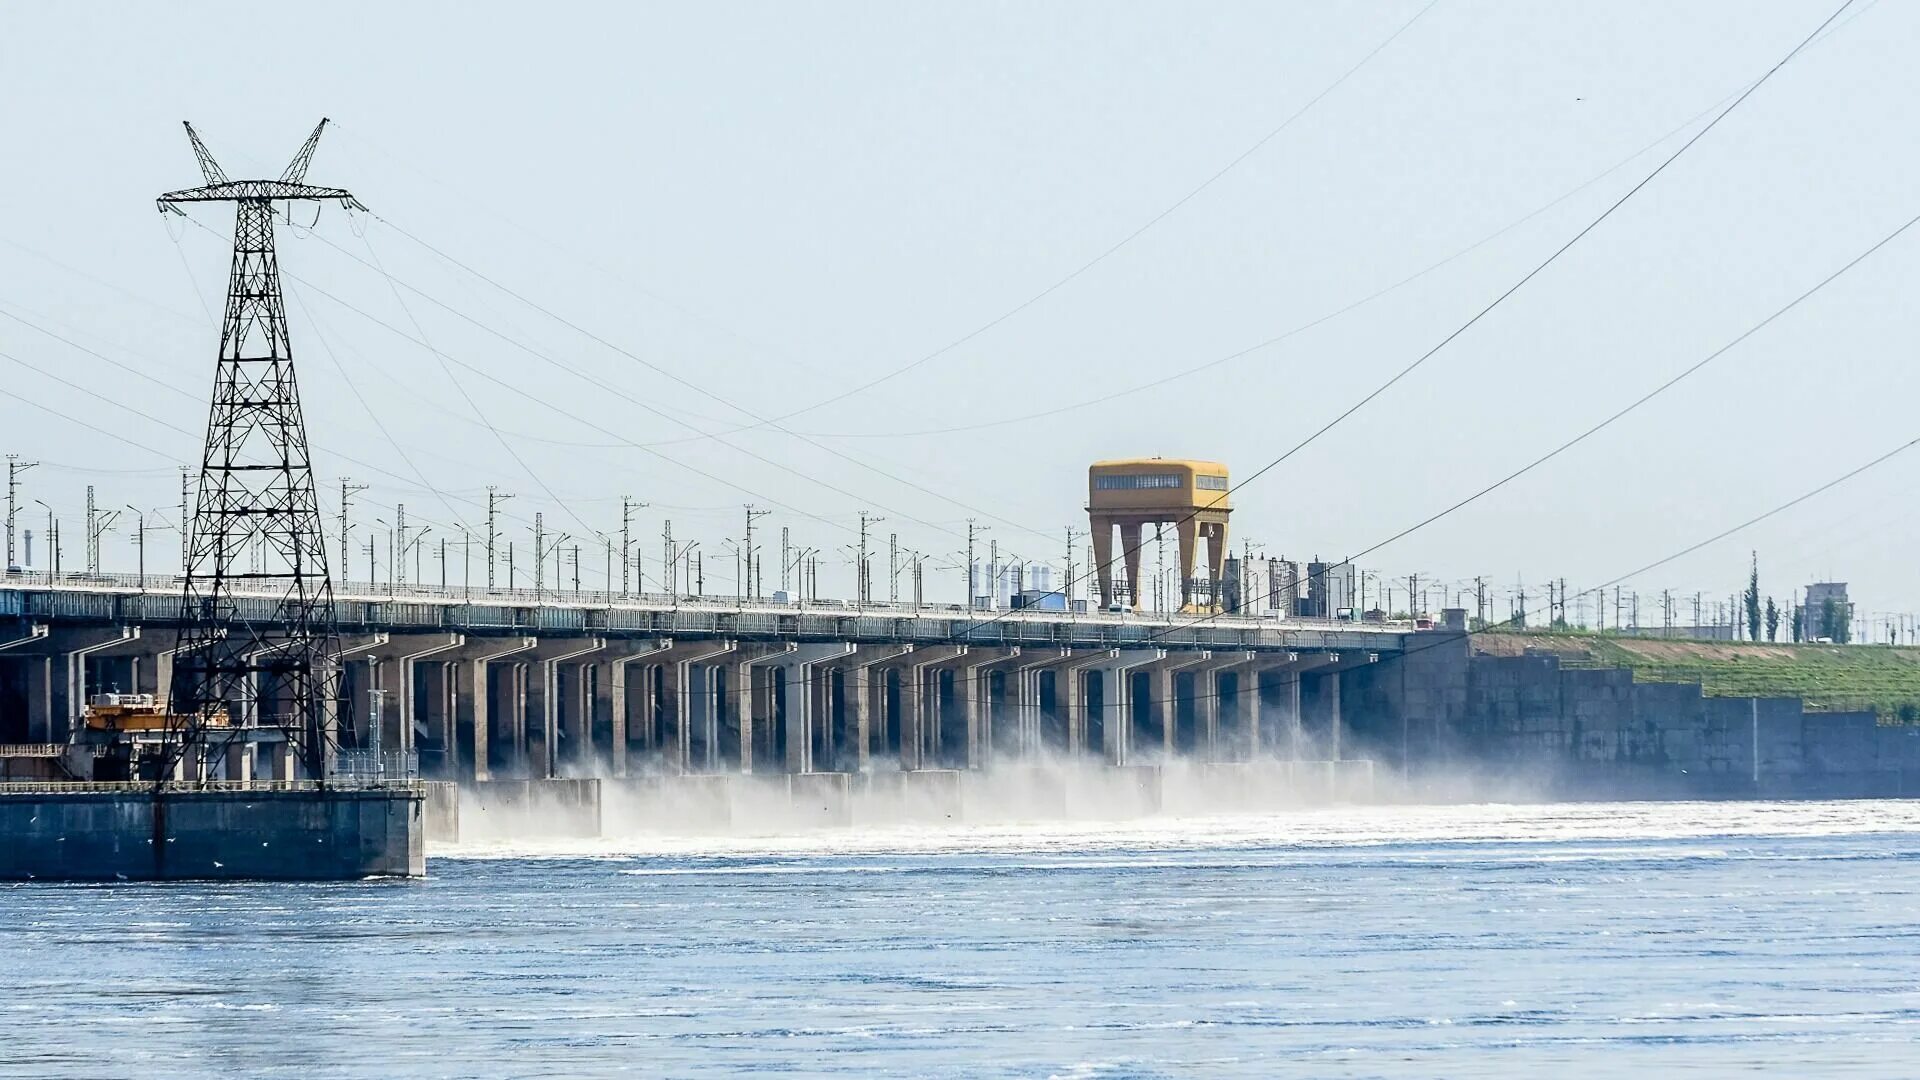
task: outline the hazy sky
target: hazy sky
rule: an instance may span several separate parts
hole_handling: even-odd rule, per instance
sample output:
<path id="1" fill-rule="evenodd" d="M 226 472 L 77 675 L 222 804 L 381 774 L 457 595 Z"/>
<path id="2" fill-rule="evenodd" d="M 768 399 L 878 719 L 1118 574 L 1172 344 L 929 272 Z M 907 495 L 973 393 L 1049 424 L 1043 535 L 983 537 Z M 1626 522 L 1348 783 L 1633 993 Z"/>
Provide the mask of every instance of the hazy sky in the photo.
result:
<path id="1" fill-rule="evenodd" d="M 776 511 L 757 527 L 831 550 L 851 542 L 863 507 L 914 550 L 956 552 L 972 516 L 1008 551 L 1058 563 L 1066 524 L 1084 525 L 1085 465 L 1098 457 L 1155 455 L 1220 458 L 1242 477 L 1271 461 L 1433 345 L 1590 220 L 1831 13 L 1832 3 L 1439 3 L 1294 123 L 1108 258 L 1016 312 L 1234 162 L 1422 10 L 1424 3 L 1191 5 L 449 4 L 7 6 L 0 16 L 0 196 L 0 388 L 154 448 L 151 453 L 0 396 L 0 449 L 42 459 L 24 495 L 54 504 L 74 539 L 87 482 L 104 505 L 173 506 L 179 463 L 196 459 L 211 372 L 230 211 L 162 219 L 152 196 L 200 181 L 178 121 L 192 119 L 230 175 L 276 175 L 320 115 L 334 118 L 308 179 L 352 188 L 380 219 L 327 211 L 280 234 L 306 409 L 331 516 L 341 474 L 370 483 L 364 518 L 399 502 L 440 536 L 479 522 L 487 483 L 507 491 L 520 544 L 536 509 L 555 531 L 617 530 L 621 494 L 652 502 L 636 519 L 654 572 L 661 518 L 716 553 L 750 500 Z M 1425 366 L 1235 497 L 1234 547 L 1329 558 L 1368 547 L 1498 477 L 1725 344 L 1920 211 L 1913 132 L 1920 129 L 1920 7 L 1858 0 L 1840 22 L 1587 239 Z M 1393 574 L 1594 584 L 1686 546 L 1918 436 L 1919 228 L 1661 398 L 1512 486 L 1363 560 Z M 1632 582 L 1642 590 L 1735 591 L 1756 547 L 1767 592 L 1830 576 L 1850 581 L 1863 611 L 1920 610 L 1911 544 L 1920 448 L 1761 527 Z M 1095 407 L 1066 408 L 1230 356 L 1328 315 L 1473 247 L 1425 276 L 1285 340 Z M 969 336 L 962 344 L 880 385 L 757 431 L 736 430 L 840 395 Z M 431 254 L 409 233 L 575 325 L 570 327 Z M 130 531 L 107 538 L 108 563 L 132 566 Z M 5 315 L 28 319 L 145 376 L 48 337 Z M 153 565 L 171 569 L 178 538 L 156 534 Z M 822 586 L 844 594 L 851 573 L 836 557 Z"/>

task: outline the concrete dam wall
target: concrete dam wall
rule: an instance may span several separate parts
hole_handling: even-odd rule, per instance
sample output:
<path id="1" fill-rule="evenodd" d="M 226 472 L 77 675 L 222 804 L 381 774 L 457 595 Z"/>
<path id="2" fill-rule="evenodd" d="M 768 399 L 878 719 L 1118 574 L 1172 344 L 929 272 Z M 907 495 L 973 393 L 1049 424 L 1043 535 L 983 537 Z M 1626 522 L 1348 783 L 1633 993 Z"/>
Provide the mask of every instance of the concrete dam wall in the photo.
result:
<path id="1" fill-rule="evenodd" d="M 1349 696 L 1356 751 L 1375 757 L 1383 767 L 1404 772 L 1414 793 L 1445 794 L 1449 788 L 1564 798 L 1803 798 L 1906 797 L 1920 795 L 1920 726 L 1880 724 L 1872 712 L 1807 711 L 1798 697 L 1708 697 L 1693 683 L 1636 682 L 1628 669 L 1567 665 L 1554 655 L 1494 656 L 1473 654 L 1469 636 L 1456 635 L 1358 673 Z"/>
<path id="2" fill-rule="evenodd" d="M 352 880 L 372 876 L 420 877 L 425 874 L 424 794 L 416 787 L 309 790 L 221 790 L 168 792 L 156 799 L 151 789 L 104 790 L 4 790 L 0 800 L 0 880 L 100 881 L 201 879 Z"/>

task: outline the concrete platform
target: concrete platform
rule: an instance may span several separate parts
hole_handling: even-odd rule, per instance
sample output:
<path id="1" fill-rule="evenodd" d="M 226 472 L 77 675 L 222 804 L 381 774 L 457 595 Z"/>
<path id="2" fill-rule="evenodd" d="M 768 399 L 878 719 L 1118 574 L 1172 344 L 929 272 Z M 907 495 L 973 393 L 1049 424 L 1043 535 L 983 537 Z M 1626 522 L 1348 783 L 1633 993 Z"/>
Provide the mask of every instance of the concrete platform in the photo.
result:
<path id="1" fill-rule="evenodd" d="M 961 773 L 953 770 L 916 770 L 864 774 L 859 779 L 855 818 L 861 825 L 883 825 L 962 821 L 964 817 Z"/>
<path id="2" fill-rule="evenodd" d="M 57 790 L 58 785 L 32 785 L 39 790 L 0 789 L 0 880 L 89 881 L 152 880 L 355 880 L 371 876 L 419 877 L 425 875 L 424 791 L 417 785 L 370 788 L 200 790 L 169 792 L 157 799 L 147 785 L 87 784 L 80 790 Z"/>
<path id="3" fill-rule="evenodd" d="M 791 825 L 800 828 L 843 828 L 852 825 L 850 784 L 851 776 L 845 773 L 807 773 L 788 776 Z"/>
<path id="4" fill-rule="evenodd" d="M 424 811 L 426 838 L 430 843 L 457 843 L 460 838 L 460 793 L 457 785 L 453 782 L 436 781 L 422 783 L 425 794 Z"/>
<path id="5" fill-rule="evenodd" d="M 1063 770 L 1037 767 L 1013 767 L 961 774 L 962 815 L 968 823 L 1011 823 L 1062 819 L 1068 816 L 1068 783 Z"/>
<path id="6" fill-rule="evenodd" d="M 1067 779 L 1066 811 L 1072 818 L 1121 819 L 1151 815 L 1162 811 L 1164 772 L 1162 766 L 1108 766 L 1088 769 L 1071 769 L 1063 773 Z"/>
<path id="7" fill-rule="evenodd" d="M 640 777 L 603 781 L 602 825 L 605 835 L 626 835 L 634 833 L 698 834 L 728 831 L 733 826 L 732 795 L 734 775 L 680 775 Z"/>
<path id="8" fill-rule="evenodd" d="M 549 780 L 493 780 L 474 783 L 467 790 L 461 813 L 462 831 L 485 837 L 598 838 L 601 834 L 600 780 L 594 779 L 553 779 Z"/>

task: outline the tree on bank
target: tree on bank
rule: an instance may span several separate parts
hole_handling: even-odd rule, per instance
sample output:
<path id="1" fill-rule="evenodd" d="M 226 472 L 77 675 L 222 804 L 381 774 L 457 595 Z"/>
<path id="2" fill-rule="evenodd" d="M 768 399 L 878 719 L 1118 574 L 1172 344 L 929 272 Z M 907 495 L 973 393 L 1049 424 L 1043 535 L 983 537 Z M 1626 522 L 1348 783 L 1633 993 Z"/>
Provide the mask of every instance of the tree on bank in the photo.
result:
<path id="1" fill-rule="evenodd" d="M 1795 602 L 1790 608 L 1789 617 L 1790 634 L 1793 642 L 1798 643 L 1803 640 L 1803 626 L 1805 615 L 1804 609 Z"/>
<path id="2" fill-rule="evenodd" d="M 1760 638 L 1762 618 L 1757 568 L 1757 550 L 1753 555 L 1749 586 L 1744 595 L 1748 640 L 1758 642 Z"/>
<path id="3" fill-rule="evenodd" d="M 1844 608 L 1834 599 L 1828 598 L 1822 602 L 1819 618 L 1819 637 L 1843 644 L 1848 642 L 1850 635 L 1850 621 Z"/>
<path id="4" fill-rule="evenodd" d="M 1768 597 L 1765 606 L 1765 620 L 1767 639 L 1770 643 L 1776 641 L 1781 617 L 1781 613 L 1772 597 Z"/>

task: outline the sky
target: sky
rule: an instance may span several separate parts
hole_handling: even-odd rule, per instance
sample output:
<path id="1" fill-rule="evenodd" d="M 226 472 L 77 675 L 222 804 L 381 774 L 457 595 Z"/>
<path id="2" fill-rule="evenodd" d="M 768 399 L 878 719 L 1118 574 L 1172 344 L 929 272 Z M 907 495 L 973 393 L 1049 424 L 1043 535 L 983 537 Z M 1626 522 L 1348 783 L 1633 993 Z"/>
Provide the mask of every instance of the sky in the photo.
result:
<path id="1" fill-rule="evenodd" d="M 232 212 L 162 217 L 152 197 L 201 182 L 179 121 L 192 120 L 230 176 L 276 176 L 320 116 L 332 118 L 307 178 L 352 189 L 370 213 L 297 207 L 278 235 L 303 398 L 331 530 L 341 476 L 369 485 L 354 512 L 356 546 L 405 509 L 428 533 L 423 575 L 433 581 L 438 540 L 485 529 L 486 488 L 506 494 L 499 528 L 526 551 L 533 515 L 597 553 L 630 496 L 646 576 L 658 574 L 662 523 L 706 549 L 709 591 L 731 592 L 731 556 L 751 502 L 772 579 L 779 532 L 822 554 L 821 592 L 847 595 L 862 509 L 873 540 L 928 554 L 930 595 L 957 600 L 969 518 L 1002 555 L 1061 564 L 1069 525 L 1085 528 L 1086 465 L 1135 455 L 1220 459 L 1237 480 L 1233 548 L 1330 560 L 1367 549 L 1499 479 L 1728 344 L 1920 213 L 1913 132 L 1920 127 L 1920 7 L 1861 1 L 1595 230 L 1415 370 L 1300 447 L 1545 261 L 1832 14 L 1836 3 L 1367 4 L 443 4 L 288 7 L 13 4 L 0 11 L 1 173 L 0 450 L 42 463 L 23 475 L 21 526 L 44 532 L 46 501 L 76 538 L 85 497 L 174 521 L 181 463 L 198 460 Z M 1526 476 L 1360 559 L 1384 579 L 1590 588 L 1693 545 L 1918 437 L 1919 227 L 1649 402 Z M 1862 612 L 1920 611 L 1911 543 L 1919 447 L 1772 519 L 1623 583 L 1643 595 L 1737 592 L 1756 553 L 1764 591 L 1783 600 L 1809 580 L 1847 580 Z M 102 541 L 107 569 L 134 568 L 132 511 Z M 149 569 L 177 567 L 177 533 L 149 533 Z M 598 586 L 605 559 L 585 554 L 583 583 Z"/>

